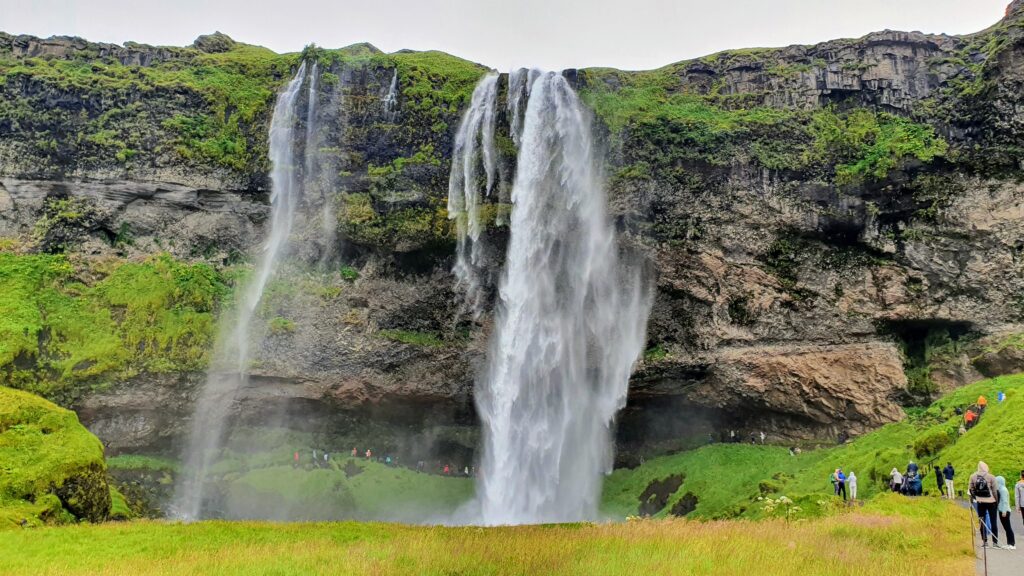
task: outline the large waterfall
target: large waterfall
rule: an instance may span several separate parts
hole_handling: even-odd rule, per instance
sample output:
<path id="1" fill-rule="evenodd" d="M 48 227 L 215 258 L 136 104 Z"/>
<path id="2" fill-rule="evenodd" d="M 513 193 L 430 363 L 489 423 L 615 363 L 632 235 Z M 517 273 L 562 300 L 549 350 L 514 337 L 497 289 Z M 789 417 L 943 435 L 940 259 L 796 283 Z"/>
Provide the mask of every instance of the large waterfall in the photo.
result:
<path id="1" fill-rule="evenodd" d="M 615 415 L 624 405 L 631 368 L 642 351 L 649 301 L 640 270 L 629 270 L 620 264 L 615 234 L 606 214 L 606 200 L 592 142 L 589 115 L 566 80 L 559 73 L 527 74 L 531 80 L 518 150 L 517 170 L 513 187 L 509 242 L 486 371 L 474 388 L 483 428 L 484 446 L 478 490 L 481 520 L 485 524 L 575 521 L 597 517 L 603 475 L 612 467 L 612 434 Z M 490 75 L 482 80 L 461 128 L 452 167 L 451 204 L 464 210 L 468 226 L 459 226 L 460 242 L 478 243 L 479 230 L 472 227 L 480 186 L 469 195 L 466 190 L 476 178 L 471 165 L 476 157 L 488 170 L 488 123 L 498 79 Z M 520 104 L 511 100 L 507 108 L 517 110 Z M 524 80 L 518 72 L 515 84 Z"/>
<path id="2" fill-rule="evenodd" d="M 175 515 L 186 520 L 201 518 L 206 476 L 221 447 L 231 406 L 238 390 L 247 382 L 250 357 L 250 328 L 257 308 L 289 237 L 301 188 L 297 175 L 294 148 L 300 89 L 306 74 L 306 66 L 304 62 L 277 100 L 272 117 L 269 138 L 269 148 L 271 164 L 271 215 L 268 238 L 236 306 L 233 322 L 223 324 L 212 364 L 205 385 L 196 401 L 184 471 L 177 487 L 173 506 Z"/>

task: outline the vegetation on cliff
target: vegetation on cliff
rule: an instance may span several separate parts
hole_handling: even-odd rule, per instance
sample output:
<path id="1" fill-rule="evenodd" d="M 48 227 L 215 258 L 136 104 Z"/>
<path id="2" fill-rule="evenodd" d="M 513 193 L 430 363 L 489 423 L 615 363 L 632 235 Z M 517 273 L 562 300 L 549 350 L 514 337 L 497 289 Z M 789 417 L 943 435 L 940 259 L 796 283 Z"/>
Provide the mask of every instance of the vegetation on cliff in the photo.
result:
<path id="1" fill-rule="evenodd" d="M 106 519 L 111 508 L 111 492 L 108 486 L 101 442 L 80 424 L 76 414 L 26 392 L 0 387 L 0 529 L 22 526 L 34 526 L 46 523 L 65 523 L 81 519 L 95 522 Z"/>
<path id="2" fill-rule="evenodd" d="M 142 372 L 190 371 L 206 367 L 215 326 L 214 310 L 227 288 L 216 270 L 205 264 L 187 264 L 162 253 L 140 262 L 89 260 L 60 255 L 0 253 L 0 383 L 35 392 L 68 404 L 83 387 L 98 386 Z"/>

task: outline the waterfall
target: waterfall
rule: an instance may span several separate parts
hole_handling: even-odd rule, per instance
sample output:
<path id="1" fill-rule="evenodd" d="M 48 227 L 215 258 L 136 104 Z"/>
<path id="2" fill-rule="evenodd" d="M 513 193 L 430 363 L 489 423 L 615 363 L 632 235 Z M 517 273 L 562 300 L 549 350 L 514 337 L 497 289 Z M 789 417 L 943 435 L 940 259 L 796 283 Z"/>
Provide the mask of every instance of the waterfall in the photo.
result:
<path id="1" fill-rule="evenodd" d="M 613 424 L 617 412 L 624 406 L 631 369 L 642 351 L 650 302 L 640 270 L 620 265 L 615 234 L 606 212 L 606 200 L 592 142 L 589 115 L 566 80 L 556 73 L 536 73 L 529 88 L 513 191 L 509 242 L 485 373 L 477 380 L 474 394 L 483 429 L 483 454 L 476 495 L 483 524 L 503 524 L 574 521 L 597 518 L 603 475 L 611 470 Z M 460 129 L 456 159 L 465 160 L 468 135 L 476 134 L 486 114 L 485 99 L 493 92 L 494 77 L 483 79 Z M 452 185 L 450 200 L 457 207 L 470 202 L 464 188 Z M 465 167 L 453 164 L 453 183 L 473 182 Z"/>
<path id="2" fill-rule="evenodd" d="M 520 143 L 522 123 L 522 112 L 521 105 L 526 94 L 528 84 L 528 80 L 533 71 L 524 68 L 520 68 L 509 73 L 509 85 L 507 95 L 507 101 L 506 105 L 509 116 L 510 128 L 510 134 L 514 144 L 518 146 Z"/>
<path id="3" fill-rule="evenodd" d="M 487 74 L 474 89 L 469 108 L 464 115 L 455 139 L 449 185 L 448 212 L 449 218 L 455 220 L 457 233 L 456 261 L 454 272 L 457 279 L 457 287 L 465 292 L 467 305 L 475 318 L 481 314 L 483 302 L 483 286 L 480 278 L 483 261 L 483 252 L 479 237 L 482 230 L 479 210 L 481 196 L 491 194 L 497 175 L 497 151 L 495 145 L 495 130 L 498 82 L 498 74 Z M 480 181 L 479 168 L 482 164 L 484 171 L 484 182 Z"/>
<path id="4" fill-rule="evenodd" d="M 192 423 L 185 468 L 175 493 L 174 514 L 181 519 L 193 520 L 201 517 L 206 475 L 221 446 L 231 406 L 238 390 L 245 386 L 248 379 L 248 371 L 251 324 L 257 307 L 289 236 L 300 186 L 295 174 L 294 153 L 294 130 L 297 118 L 298 95 L 307 68 L 304 62 L 278 98 L 274 108 L 269 135 L 269 148 L 271 164 L 271 213 L 269 234 L 255 268 L 239 298 L 233 324 L 223 324 L 216 351 L 203 388 L 196 402 Z"/>
<path id="5" fill-rule="evenodd" d="M 397 109 L 397 91 L 398 71 L 396 67 L 393 74 L 388 92 L 383 100 L 383 105 L 386 119 L 391 123 L 395 120 Z"/>

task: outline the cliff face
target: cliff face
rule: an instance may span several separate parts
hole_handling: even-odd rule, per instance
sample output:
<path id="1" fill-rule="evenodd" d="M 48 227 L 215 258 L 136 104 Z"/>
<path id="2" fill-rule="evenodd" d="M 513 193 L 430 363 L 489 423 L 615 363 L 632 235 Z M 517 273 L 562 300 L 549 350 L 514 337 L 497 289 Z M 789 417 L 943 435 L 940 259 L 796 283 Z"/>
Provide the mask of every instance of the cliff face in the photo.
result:
<path id="1" fill-rule="evenodd" d="M 636 371 L 619 430 L 624 457 L 686 444 L 714 429 L 765 430 L 775 437 L 823 437 L 864 431 L 901 417 L 900 403 L 987 375 L 1021 370 L 1023 194 L 1021 171 L 1024 6 L 1016 2 L 1009 17 L 984 33 L 962 37 L 885 32 L 812 46 L 728 52 L 643 73 L 597 69 L 566 72 L 595 113 L 606 155 L 610 202 L 626 251 L 652 263 L 658 280 L 647 353 Z M 260 242 L 267 215 L 266 131 L 274 94 L 303 57 L 320 62 L 318 176 L 306 193 L 288 258 L 260 312 L 262 344 L 236 411 L 242 421 L 265 422 L 290 415 L 292 424 L 353 441 L 366 438 L 404 453 L 469 453 L 476 442 L 471 383 L 482 360 L 491 321 L 471 322 L 451 286 L 452 233 L 444 209 L 453 132 L 482 67 L 437 53 L 381 53 L 366 45 L 281 56 L 213 34 L 186 48 L 100 45 L 71 38 L 0 37 L 0 232 L 11 263 L 40 251 L 61 254 L 72 270 L 44 285 L 74 302 L 90 296 L 119 268 L 167 251 L 177 261 L 211 265 L 227 290 L 245 270 L 244 257 Z M 72 335 L 42 314 L 24 348 L 0 355 L 6 382 L 42 391 L 75 406 L 85 423 L 116 451 L 172 451 L 187 427 L 212 328 L 193 328 L 188 338 L 145 337 L 141 352 L 119 311 L 135 306 L 107 297 L 89 305 L 113 311 L 110 329 L 126 350 L 120 363 L 101 370 L 91 357 L 57 371 Z M 498 117 L 502 184 L 508 186 L 515 156 L 504 112 Z M 494 275 L 500 268 L 507 229 L 493 224 L 486 233 Z M 160 365 L 146 355 L 147 346 L 183 346 L 182 360 Z M 339 231 L 336 242 L 323 232 L 324 203 Z M 177 298 L 172 306 L 205 314 L 192 300 Z M 141 314 L 144 335 L 164 326 Z M 497 201 L 486 208 L 498 215 L 508 207 Z"/>

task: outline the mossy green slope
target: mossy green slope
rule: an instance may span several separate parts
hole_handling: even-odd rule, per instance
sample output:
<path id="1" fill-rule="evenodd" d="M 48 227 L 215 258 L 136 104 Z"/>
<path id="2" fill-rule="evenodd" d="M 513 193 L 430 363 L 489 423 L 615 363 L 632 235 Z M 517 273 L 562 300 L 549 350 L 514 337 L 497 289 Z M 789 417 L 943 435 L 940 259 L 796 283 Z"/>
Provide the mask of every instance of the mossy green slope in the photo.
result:
<path id="1" fill-rule="evenodd" d="M 797 502 L 805 516 L 821 514 L 832 505 L 829 475 L 837 466 L 858 476 L 858 496 L 864 500 L 885 491 L 889 471 L 894 467 L 904 471 L 910 459 L 921 465 L 925 494 L 938 492 L 931 466 L 952 462 L 958 471 L 957 481 L 962 489 L 967 477 L 976 467 L 979 459 L 987 462 L 995 473 L 1014 479 L 1024 464 L 1024 375 L 1014 375 L 980 382 L 956 391 L 934 403 L 929 408 L 910 413 L 905 421 L 888 425 L 839 447 L 805 451 L 797 456 L 791 456 L 785 447 L 717 444 L 678 454 L 654 459 L 635 469 L 623 469 L 613 472 L 605 482 L 603 510 L 609 515 L 619 517 L 637 514 L 639 497 L 651 482 L 677 473 L 685 476 L 682 486 L 671 495 L 666 506 L 657 514 L 665 515 L 688 493 L 699 499 L 693 516 L 706 518 L 761 517 L 764 513 L 756 498 L 784 495 Z M 962 437 L 958 435 L 961 417 L 955 414 L 955 407 L 964 408 L 974 403 L 980 395 L 985 395 L 990 401 L 989 408 L 979 424 Z M 999 391 L 1006 393 L 1006 401 L 1000 404 L 996 399 Z"/>
<path id="2" fill-rule="evenodd" d="M 26 392 L 0 387 L 0 528 L 24 524 L 34 525 L 46 522 L 66 522 L 77 518 L 95 521 L 105 520 L 111 508 L 111 493 L 107 483 L 102 444 L 80 424 L 74 413 Z"/>
<path id="3" fill-rule="evenodd" d="M 137 373 L 198 370 L 206 365 L 215 325 L 214 309 L 227 290 L 219 275 L 209 265 L 182 263 L 163 253 L 139 262 L 74 260 L 62 255 L 0 253 L 0 384 L 26 389 L 68 404 L 83 386 L 99 386 Z"/>

